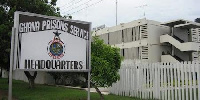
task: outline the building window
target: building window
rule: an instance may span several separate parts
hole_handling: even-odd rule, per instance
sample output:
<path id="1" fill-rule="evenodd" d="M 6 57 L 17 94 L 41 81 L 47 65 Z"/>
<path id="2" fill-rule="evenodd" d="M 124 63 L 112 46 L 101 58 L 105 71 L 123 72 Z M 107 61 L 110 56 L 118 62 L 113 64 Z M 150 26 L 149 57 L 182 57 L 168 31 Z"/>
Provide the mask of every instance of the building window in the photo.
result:
<path id="1" fill-rule="evenodd" d="M 131 34 L 132 40 L 133 42 L 134 40 L 134 39 L 133 35 L 134 37 L 133 32 L 133 28 L 131 28 L 132 36 Z"/>
<path id="2" fill-rule="evenodd" d="M 125 55 L 125 51 L 126 50 L 122 49 L 122 54 L 123 58 Z"/>

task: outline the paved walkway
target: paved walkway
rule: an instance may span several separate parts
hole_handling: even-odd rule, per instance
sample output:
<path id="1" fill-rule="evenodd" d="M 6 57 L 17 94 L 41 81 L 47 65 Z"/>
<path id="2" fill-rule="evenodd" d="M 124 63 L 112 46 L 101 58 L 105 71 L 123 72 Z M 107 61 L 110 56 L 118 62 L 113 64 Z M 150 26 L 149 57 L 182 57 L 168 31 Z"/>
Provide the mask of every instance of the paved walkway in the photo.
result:
<path id="1" fill-rule="evenodd" d="M 100 90 L 102 94 L 107 95 L 109 94 L 108 88 L 106 88 L 100 87 L 99 90 Z M 90 92 L 96 92 L 96 89 L 94 88 L 90 88 Z M 88 88 L 83 88 L 87 91 L 88 91 Z"/>

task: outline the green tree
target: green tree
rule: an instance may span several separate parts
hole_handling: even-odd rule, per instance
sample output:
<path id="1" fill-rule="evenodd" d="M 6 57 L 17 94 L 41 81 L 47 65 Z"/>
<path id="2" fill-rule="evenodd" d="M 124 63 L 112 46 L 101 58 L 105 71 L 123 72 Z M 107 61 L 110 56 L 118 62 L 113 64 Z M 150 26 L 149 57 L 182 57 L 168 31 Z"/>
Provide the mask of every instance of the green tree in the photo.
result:
<path id="1" fill-rule="evenodd" d="M 119 53 L 120 53 L 120 49 L 118 48 L 112 47 L 109 45 L 104 44 L 103 40 L 101 40 L 97 37 L 93 37 L 93 39 L 91 45 L 91 68 L 92 66 L 91 74 L 91 82 L 92 86 L 94 86 L 97 92 L 100 94 L 101 100 L 105 99 L 97 87 L 108 87 L 112 85 L 112 83 L 117 82 L 115 81 L 119 80 L 119 75 L 118 71 L 120 68 L 122 58 Z"/>
<path id="2" fill-rule="evenodd" d="M 200 18 L 196 18 L 195 21 L 195 22 L 200 23 Z"/>
<path id="3" fill-rule="evenodd" d="M 0 67 L 9 70 L 9 66 L 10 50 L 10 45 L 11 31 L 13 26 L 14 12 L 17 11 L 29 12 L 46 15 L 55 16 L 61 16 L 59 10 L 60 9 L 56 7 L 56 4 L 57 0 L 51 0 L 49 3 L 49 0 L 0 0 L 0 51 L 1 49 L 0 56 Z M 29 80 L 29 82 L 33 82 L 37 75 L 37 72 L 35 72 L 33 76 L 28 72 L 26 70 L 25 74 Z M 30 85 L 31 87 L 35 85 Z M 31 83 L 29 84 L 33 84 L 35 83 Z"/>
<path id="4" fill-rule="evenodd" d="M 11 20 L 8 20 L 7 12 L 5 7 L 3 6 L 2 6 L 1 2 L 3 1 L 0 1 L 0 52 L 1 50 L 0 55 L 1 55 L 0 58 L 0 69 L 1 67 L 0 77 L 2 74 L 2 69 L 9 69 L 7 68 L 9 65 L 9 59 L 10 57 L 9 58 L 10 52 L 10 44 L 11 28 L 9 27 L 13 27 L 10 25 L 12 25 L 10 21 Z"/>
<path id="5" fill-rule="evenodd" d="M 120 53 L 120 49 L 118 48 L 112 47 L 109 45 L 104 44 L 103 40 L 100 40 L 97 36 L 93 37 L 91 45 L 91 79 L 90 84 L 91 82 L 92 87 L 94 87 L 99 94 L 101 99 L 102 100 L 104 100 L 104 98 L 98 87 L 108 87 L 112 85 L 112 83 L 117 82 L 115 81 L 119 80 L 119 76 L 118 71 L 120 67 L 122 58 L 119 53 Z M 83 76 L 87 81 L 88 74 L 86 73 L 70 73 L 74 75 L 69 75 L 72 76 L 76 76 L 70 81 L 76 81 L 79 76 Z M 50 76 L 51 75 L 54 77 L 55 81 L 60 79 L 62 75 L 63 76 L 69 76 L 68 74 L 64 73 L 60 73 L 50 72 Z M 82 83 L 78 85 L 84 85 L 83 81 Z M 78 81 L 81 82 L 81 80 Z"/>
<path id="6" fill-rule="evenodd" d="M 112 85 L 112 83 L 117 82 L 115 81 L 119 80 L 119 75 L 118 71 L 120 67 L 122 58 L 119 53 L 120 51 L 120 49 L 118 48 L 112 47 L 109 45 L 104 44 L 103 40 L 100 40 L 97 36 L 93 37 L 91 45 L 91 68 L 92 66 L 91 75 L 91 79 L 90 84 L 91 82 L 92 87 L 94 87 L 99 94 L 101 99 L 102 100 L 104 100 L 104 98 L 98 87 L 108 87 Z M 63 73 L 59 73 L 51 72 L 50 75 L 52 75 L 54 77 L 55 81 L 61 79 L 61 76 L 66 76 L 70 77 L 74 75 L 77 76 L 84 76 L 87 81 L 87 75 L 89 74 L 85 73 L 72 73 L 71 75 Z M 72 81 L 77 80 L 77 77 L 74 77 L 70 80 Z M 84 83 L 82 83 L 78 85 L 84 85 Z M 80 79 L 79 82 L 81 81 Z"/>

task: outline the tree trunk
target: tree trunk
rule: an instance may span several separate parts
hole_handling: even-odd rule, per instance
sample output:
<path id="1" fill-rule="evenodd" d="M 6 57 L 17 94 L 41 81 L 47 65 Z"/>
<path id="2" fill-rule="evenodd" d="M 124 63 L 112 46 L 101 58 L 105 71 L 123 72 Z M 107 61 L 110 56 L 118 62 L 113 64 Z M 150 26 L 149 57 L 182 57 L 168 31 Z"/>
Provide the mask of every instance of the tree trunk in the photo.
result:
<path id="1" fill-rule="evenodd" d="M 34 80 L 35 79 L 31 78 L 29 80 L 29 88 L 34 88 L 35 84 L 34 86 L 35 82 L 34 84 Z"/>
<path id="2" fill-rule="evenodd" d="M 103 95 L 96 85 L 95 84 L 91 82 L 92 86 L 93 85 L 97 92 L 100 96 L 100 100 L 104 100 L 104 96 Z"/>
<path id="3" fill-rule="evenodd" d="M 35 71 L 33 77 L 28 71 L 24 71 L 25 74 L 29 81 L 29 88 L 34 88 L 35 87 L 35 83 L 34 82 L 37 75 L 37 71 Z"/>
<path id="4" fill-rule="evenodd" d="M 98 87 L 94 86 L 96 90 L 100 96 L 100 100 L 104 100 L 104 97 L 100 90 L 99 91 Z"/>

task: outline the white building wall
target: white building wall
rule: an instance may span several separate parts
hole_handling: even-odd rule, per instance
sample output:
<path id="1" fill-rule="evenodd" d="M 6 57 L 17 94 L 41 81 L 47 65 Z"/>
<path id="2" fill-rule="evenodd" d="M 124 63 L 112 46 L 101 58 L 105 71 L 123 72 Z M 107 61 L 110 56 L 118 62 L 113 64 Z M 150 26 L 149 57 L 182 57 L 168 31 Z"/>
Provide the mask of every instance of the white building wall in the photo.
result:
<path id="1" fill-rule="evenodd" d="M 124 59 L 139 59 L 139 48 L 137 47 L 133 48 L 125 48 L 124 51 Z"/>
<path id="2" fill-rule="evenodd" d="M 170 52 L 171 50 L 169 45 L 166 45 L 160 44 L 160 36 L 164 34 L 169 34 L 170 32 L 170 28 L 162 25 L 159 24 L 161 23 L 150 23 L 150 22 L 146 25 L 148 25 L 148 50 L 149 48 L 148 54 L 149 58 L 149 62 L 159 62 L 161 61 L 161 57 L 162 53 L 165 53 L 166 54 Z"/>
<path id="3" fill-rule="evenodd" d="M 7 70 L 3 69 L 2 72 L 2 78 L 8 78 L 8 74 L 9 74 Z"/>
<path id="4" fill-rule="evenodd" d="M 53 77 L 49 74 L 47 72 L 43 72 L 39 71 L 37 72 L 37 76 L 35 80 L 35 83 L 40 84 L 54 84 L 55 83 Z M 28 82 L 28 80 L 24 73 L 24 71 L 20 70 L 14 70 L 13 73 L 13 79 L 17 80 L 21 80 L 27 82 Z M 29 72 L 32 74 L 33 76 L 33 72 Z"/>
<path id="5" fill-rule="evenodd" d="M 160 44 L 160 36 L 164 34 L 170 34 L 170 28 L 168 27 L 156 24 L 153 24 L 149 23 L 148 26 L 148 44 L 154 45 L 155 44 Z"/>
<path id="6" fill-rule="evenodd" d="M 142 61 L 155 62 L 160 62 L 161 60 L 161 56 L 164 55 L 172 55 L 172 48 L 172 44 L 168 43 L 163 43 L 160 38 L 164 35 L 169 34 L 167 35 L 171 36 L 172 31 L 170 27 L 163 25 L 162 26 L 160 22 L 150 20 L 142 19 L 134 21 L 133 21 L 129 23 L 122 24 L 112 27 L 103 29 L 98 31 L 93 34 L 94 35 L 100 36 L 104 41 L 112 46 L 119 47 L 121 50 L 121 55 L 126 59 L 141 59 Z M 180 28 L 174 28 L 174 35 L 186 42 L 193 40 L 190 38 L 196 38 L 193 36 L 199 35 L 200 38 L 199 31 L 200 30 L 193 29 L 192 31 L 194 35 L 188 35 L 189 34 L 189 30 L 188 29 Z M 192 52 L 191 52 L 194 48 L 195 47 L 199 49 L 199 46 L 194 44 L 194 42 L 190 42 L 192 43 L 184 43 L 188 45 L 186 46 L 182 45 L 184 44 L 179 43 L 178 46 L 180 46 L 189 49 L 187 48 L 192 48 L 190 51 L 184 49 L 187 53 L 182 51 L 178 52 L 177 50 L 175 51 L 173 50 L 175 54 L 174 58 L 176 56 L 177 56 L 184 59 L 182 60 L 188 61 L 193 58 L 192 57 Z M 108 34 L 109 32 L 108 37 L 104 38 L 104 34 Z M 179 42 L 178 40 L 173 37 L 170 37 L 175 40 Z M 169 38 L 164 38 L 167 39 Z M 197 56 L 193 57 L 194 58 Z"/>
<path id="7" fill-rule="evenodd" d="M 135 34 L 136 32 L 135 27 L 133 28 L 128 28 L 123 30 L 124 42 L 125 43 L 135 41 Z"/>
<path id="8" fill-rule="evenodd" d="M 145 19 L 138 19 L 140 20 L 136 20 L 125 24 L 123 23 L 119 25 L 113 27 L 109 27 L 108 29 L 108 27 L 97 31 L 92 34 L 94 36 L 99 36 L 103 34 L 117 31 L 125 29 L 134 27 L 142 25 L 147 24 L 147 20 Z"/>
<path id="9" fill-rule="evenodd" d="M 99 36 L 102 40 L 103 39 L 105 44 L 108 44 L 108 33 L 104 34 L 103 34 Z"/>
<path id="10" fill-rule="evenodd" d="M 121 30 L 114 32 L 110 32 L 109 35 L 109 39 L 108 37 L 109 41 L 108 39 L 110 45 L 117 44 L 123 43 L 122 42 L 122 30 Z"/>
<path id="11" fill-rule="evenodd" d="M 152 21 L 153 20 L 140 19 L 142 20 L 138 20 L 128 23 L 124 24 L 120 24 L 120 25 L 108 28 L 105 28 L 94 33 L 92 34 L 95 35 L 100 36 L 100 38 L 104 40 L 105 43 L 107 43 L 107 39 L 108 39 L 108 43 L 113 46 L 119 47 L 121 50 L 121 55 L 124 56 L 124 59 L 143 59 L 143 61 L 148 61 L 155 62 L 160 61 L 161 57 L 160 59 L 163 50 L 166 51 L 167 46 L 165 46 L 165 49 L 162 49 L 161 44 L 160 46 L 160 41 L 159 36 L 165 34 L 170 33 L 170 28 L 162 25 L 160 25 L 160 22 Z M 107 33 L 109 33 L 109 34 L 107 38 Z M 150 50 L 147 49 L 151 48 L 150 49 Z M 106 37 L 105 35 L 106 33 Z"/>
<path id="12" fill-rule="evenodd" d="M 149 45 L 149 54 L 148 52 L 149 56 L 149 62 L 161 62 L 161 57 L 163 54 L 161 53 L 165 53 L 165 54 L 169 53 L 170 49 L 171 50 L 168 46 L 156 45 Z"/>

